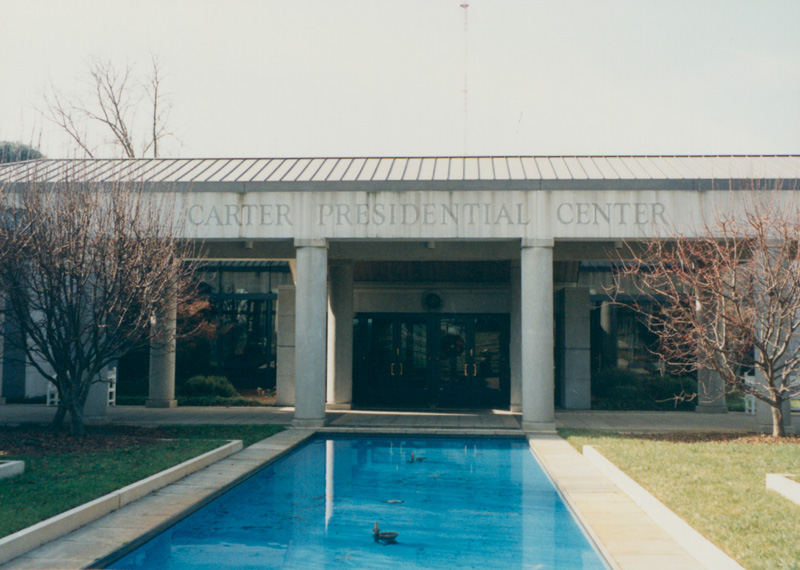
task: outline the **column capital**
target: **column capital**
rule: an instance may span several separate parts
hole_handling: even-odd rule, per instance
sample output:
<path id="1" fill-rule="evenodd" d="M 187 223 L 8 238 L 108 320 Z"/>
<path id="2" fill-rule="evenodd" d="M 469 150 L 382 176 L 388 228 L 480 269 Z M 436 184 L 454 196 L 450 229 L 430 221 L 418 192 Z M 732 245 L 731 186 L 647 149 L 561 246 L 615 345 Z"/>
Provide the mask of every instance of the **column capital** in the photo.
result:
<path id="1" fill-rule="evenodd" d="M 554 248 L 554 241 L 552 238 L 546 239 L 535 239 L 521 239 L 521 248 Z"/>
<path id="2" fill-rule="evenodd" d="M 296 238 L 294 241 L 294 246 L 297 248 L 305 247 L 326 248 L 327 250 L 328 244 L 328 240 L 324 238 L 318 239 L 306 239 Z"/>

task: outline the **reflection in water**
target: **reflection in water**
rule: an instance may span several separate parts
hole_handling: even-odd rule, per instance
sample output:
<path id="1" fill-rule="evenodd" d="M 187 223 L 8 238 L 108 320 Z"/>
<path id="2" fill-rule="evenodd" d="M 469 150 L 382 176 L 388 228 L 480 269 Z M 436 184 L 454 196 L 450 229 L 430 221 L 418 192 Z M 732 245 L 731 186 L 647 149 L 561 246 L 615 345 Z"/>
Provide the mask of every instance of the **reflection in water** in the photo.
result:
<path id="1" fill-rule="evenodd" d="M 111 566 L 120 569 L 148 568 L 177 569 L 259 568 L 314 569 L 367 568 L 371 569 L 464 568 L 501 569 L 528 568 L 605 569 L 522 440 L 417 439 L 409 438 L 341 439 L 316 440 L 271 466 Z M 397 533 L 395 544 L 387 534 L 386 541 L 374 532 Z"/>
<path id="2" fill-rule="evenodd" d="M 327 534 L 329 522 L 333 514 L 334 500 L 334 444 L 333 440 L 328 440 L 326 443 L 326 487 L 325 528 Z"/>

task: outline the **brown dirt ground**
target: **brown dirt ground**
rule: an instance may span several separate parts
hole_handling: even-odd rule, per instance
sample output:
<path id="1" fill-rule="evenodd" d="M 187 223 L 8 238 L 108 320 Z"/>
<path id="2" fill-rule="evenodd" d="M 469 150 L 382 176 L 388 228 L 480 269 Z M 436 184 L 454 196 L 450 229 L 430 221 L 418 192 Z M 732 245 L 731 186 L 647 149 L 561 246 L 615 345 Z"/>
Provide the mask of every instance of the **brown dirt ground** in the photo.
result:
<path id="1" fill-rule="evenodd" d="M 73 438 L 67 433 L 53 433 L 41 428 L 12 428 L 0 429 L 0 459 L 4 456 L 13 457 L 23 455 L 47 455 L 57 453 L 85 453 L 103 450 L 111 450 L 151 444 L 168 436 L 154 428 L 126 427 L 109 431 L 97 432 L 88 432 L 84 438 Z"/>
<path id="2" fill-rule="evenodd" d="M 262 391 L 262 393 L 258 395 L 257 390 L 240 390 L 239 392 L 241 397 L 258 401 L 259 402 L 264 405 L 275 405 L 276 399 L 275 391 L 273 388 L 272 390 Z"/>

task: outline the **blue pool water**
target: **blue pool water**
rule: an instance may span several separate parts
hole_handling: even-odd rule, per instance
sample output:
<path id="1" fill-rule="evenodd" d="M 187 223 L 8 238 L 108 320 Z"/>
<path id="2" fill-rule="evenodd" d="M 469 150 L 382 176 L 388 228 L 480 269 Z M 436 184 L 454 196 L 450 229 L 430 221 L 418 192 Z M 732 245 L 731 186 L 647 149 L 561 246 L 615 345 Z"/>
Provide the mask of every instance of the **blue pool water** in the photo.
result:
<path id="1" fill-rule="evenodd" d="M 526 569 L 607 569 L 530 452 L 526 441 L 506 439 L 335 438 L 313 440 L 191 515 L 109 567 L 115 569 L 317 569 Z M 373 528 L 377 521 L 381 531 L 399 532 L 396 545 L 374 541 Z"/>

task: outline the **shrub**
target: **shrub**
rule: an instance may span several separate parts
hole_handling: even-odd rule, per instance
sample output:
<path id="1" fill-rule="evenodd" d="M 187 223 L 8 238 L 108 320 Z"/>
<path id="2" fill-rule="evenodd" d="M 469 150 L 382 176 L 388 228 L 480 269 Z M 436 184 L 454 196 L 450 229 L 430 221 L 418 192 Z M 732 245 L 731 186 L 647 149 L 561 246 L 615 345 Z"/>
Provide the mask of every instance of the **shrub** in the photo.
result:
<path id="1" fill-rule="evenodd" d="M 145 405 L 148 398 L 147 396 L 126 396 L 118 395 L 116 398 L 116 406 L 141 406 Z"/>
<path id="2" fill-rule="evenodd" d="M 233 398 L 238 396 L 238 394 L 233 386 L 226 377 L 220 376 L 196 376 L 189 379 L 183 386 L 181 390 L 181 395 L 189 397 L 212 396 L 219 396 L 225 398 Z"/>
<path id="3" fill-rule="evenodd" d="M 625 386 L 630 386 L 634 387 L 640 384 L 643 376 L 630 371 L 626 369 L 616 368 L 607 368 L 593 374 L 591 382 L 591 393 L 593 398 L 604 399 L 615 398 L 620 387 Z"/>
<path id="4" fill-rule="evenodd" d="M 178 398 L 178 405 L 191 407 L 196 406 L 202 407 L 213 406 L 251 407 L 266 406 L 257 400 L 238 397 L 204 396 L 193 396 L 191 397 L 182 397 Z"/>
<path id="5" fill-rule="evenodd" d="M 697 392 L 697 381 L 691 377 L 677 377 L 669 375 L 640 374 L 624 369 L 609 368 L 598 372 L 592 377 L 592 408 L 603 410 L 693 410 L 695 405 L 694 398 Z"/>

